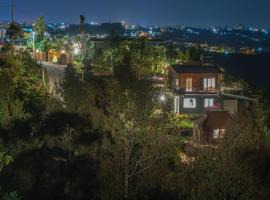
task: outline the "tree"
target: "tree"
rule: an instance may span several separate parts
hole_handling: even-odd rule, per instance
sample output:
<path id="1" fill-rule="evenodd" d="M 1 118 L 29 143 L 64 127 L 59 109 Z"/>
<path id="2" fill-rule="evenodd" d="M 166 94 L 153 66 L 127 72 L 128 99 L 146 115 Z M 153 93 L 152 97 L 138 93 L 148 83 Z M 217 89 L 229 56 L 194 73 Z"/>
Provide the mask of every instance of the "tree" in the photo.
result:
<path id="1" fill-rule="evenodd" d="M 187 47 L 186 53 L 186 57 L 188 61 L 200 61 L 201 55 L 201 50 L 199 48 L 195 47 L 189 47 L 188 49 Z"/>
<path id="2" fill-rule="evenodd" d="M 19 24 L 18 24 L 14 22 L 12 22 L 9 26 L 9 28 L 7 30 L 7 35 L 10 41 L 12 46 L 14 45 L 14 41 L 20 37 L 24 36 L 23 35 L 23 32 Z"/>
<path id="3" fill-rule="evenodd" d="M 34 24 L 34 27 L 33 28 L 36 33 L 38 39 L 41 41 L 44 39 L 44 35 L 47 30 L 47 25 L 46 27 L 45 21 L 43 16 L 39 16 L 41 17 L 38 17 Z"/>
<path id="4" fill-rule="evenodd" d="M 92 76 L 93 76 L 93 68 L 89 59 L 84 59 L 83 72 L 83 80 L 84 82 L 88 82 L 90 81 Z"/>
<path id="5" fill-rule="evenodd" d="M 36 45 L 37 46 L 43 51 L 45 52 L 46 56 L 46 62 L 48 59 L 48 52 L 51 46 L 51 44 L 49 38 L 45 36 L 46 30 L 47 32 L 47 27 L 45 23 L 44 17 L 43 16 L 39 16 L 41 17 L 38 17 L 34 24 L 33 29 L 33 30 L 36 34 L 36 38 L 34 38 Z"/>
<path id="6" fill-rule="evenodd" d="M 3 196 L 3 200 L 21 200 L 21 198 L 19 194 L 15 191 L 9 193 L 7 193 Z"/>
<path id="7" fill-rule="evenodd" d="M 270 157 L 270 146 L 269 139 L 265 138 L 264 133 L 260 131 L 258 125 L 254 119 L 254 113 L 253 113 L 246 109 L 241 108 L 238 114 L 232 118 L 230 123 L 227 128 L 225 136 L 221 141 L 217 149 L 206 148 L 202 150 L 198 150 L 195 155 L 195 161 L 187 169 L 187 174 L 185 182 L 191 183 L 187 188 L 189 196 L 189 199 L 268 199 L 270 195 L 267 188 L 269 188 L 269 173 L 267 170 L 270 165 L 269 159 Z M 267 183 L 266 185 L 261 183 Z"/>
<path id="8" fill-rule="evenodd" d="M 40 68 L 31 57 L 28 52 L 21 52 L 15 56 L 9 52 L 6 52 L 0 55 L 0 104 L 5 113 L 4 119 L 9 120 L 14 117 L 19 118 L 23 118 L 27 114 L 39 116 L 40 112 L 44 107 L 44 98 L 46 95 L 46 90 L 43 85 Z"/>
<path id="9" fill-rule="evenodd" d="M 80 79 L 74 68 L 72 64 L 68 64 L 67 69 L 66 67 L 63 83 L 61 88 L 62 90 L 62 96 L 64 100 L 64 103 L 67 108 L 68 111 L 75 112 L 80 112 L 83 103 L 84 89 L 83 84 Z"/>
<path id="10" fill-rule="evenodd" d="M 178 54 L 178 52 L 175 45 L 173 43 L 169 43 L 166 49 L 166 56 L 170 64 L 173 64 L 177 58 Z"/>
<path id="11" fill-rule="evenodd" d="M 1 152 L 0 153 L 0 173 L 3 169 L 3 168 L 10 164 L 13 160 L 12 156 L 8 155 L 7 153 Z"/>
<path id="12" fill-rule="evenodd" d="M 107 141 L 105 138 L 102 155 L 102 180 L 107 190 L 103 192 L 106 200 L 106 196 L 107 196 L 113 199 L 128 199 L 137 194 L 135 190 L 139 188 L 143 181 L 144 174 L 151 171 L 152 168 L 158 165 L 175 153 L 177 143 L 179 140 L 168 132 L 167 125 L 167 121 L 165 115 L 151 117 L 148 106 L 141 104 L 142 103 L 137 104 L 137 98 L 143 98 L 139 95 L 135 94 L 133 90 L 118 88 L 114 85 L 115 90 L 112 95 L 113 97 L 107 107 L 108 117 L 105 117 L 105 127 L 110 127 L 111 135 Z"/>
<path id="13" fill-rule="evenodd" d="M 48 61 L 48 53 L 50 49 L 52 46 L 52 44 L 50 40 L 49 41 L 49 37 L 48 39 L 47 37 L 43 39 L 41 43 L 41 47 L 40 45 L 42 51 L 44 51 L 46 55 L 46 61 Z"/>

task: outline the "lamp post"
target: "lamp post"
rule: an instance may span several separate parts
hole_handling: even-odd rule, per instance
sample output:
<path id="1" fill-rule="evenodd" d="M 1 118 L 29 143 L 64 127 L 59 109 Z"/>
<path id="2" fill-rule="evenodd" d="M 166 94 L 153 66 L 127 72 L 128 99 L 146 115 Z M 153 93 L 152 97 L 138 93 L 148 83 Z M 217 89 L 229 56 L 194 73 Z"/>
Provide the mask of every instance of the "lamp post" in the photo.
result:
<path id="1" fill-rule="evenodd" d="M 160 97 L 160 101 L 163 103 L 165 103 L 166 99 L 165 95 L 161 95 Z"/>
<path id="2" fill-rule="evenodd" d="M 40 50 L 38 49 L 36 50 L 35 51 L 35 60 L 39 61 L 39 56 Z M 37 59 L 36 56 L 36 52 L 37 54 Z"/>
<path id="3" fill-rule="evenodd" d="M 167 101 L 166 103 L 167 99 L 165 94 L 161 94 L 159 97 L 159 99 L 163 108 L 165 111 L 166 113 L 167 111 Z"/>
<path id="4" fill-rule="evenodd" d="M 33 31 L 32 34 L 32 38 L 33 52 L 33 56 L 36 61 L 36 55 L 35 42 L 35 36 L 36 32 Z"/>

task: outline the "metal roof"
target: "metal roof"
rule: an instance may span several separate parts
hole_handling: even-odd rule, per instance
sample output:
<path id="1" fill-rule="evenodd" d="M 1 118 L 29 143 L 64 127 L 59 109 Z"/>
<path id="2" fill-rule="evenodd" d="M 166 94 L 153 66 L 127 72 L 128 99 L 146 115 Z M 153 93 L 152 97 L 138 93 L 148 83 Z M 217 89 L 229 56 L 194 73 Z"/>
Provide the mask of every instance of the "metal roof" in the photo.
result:
<path id="1" fill-rule="evenodd" d="M 176 65 L 172 65 L 172 67 L 176 73 L 223 73 L 223 71 L 216 65 L 192 65 L 178 64 L 174 64 Z"/>

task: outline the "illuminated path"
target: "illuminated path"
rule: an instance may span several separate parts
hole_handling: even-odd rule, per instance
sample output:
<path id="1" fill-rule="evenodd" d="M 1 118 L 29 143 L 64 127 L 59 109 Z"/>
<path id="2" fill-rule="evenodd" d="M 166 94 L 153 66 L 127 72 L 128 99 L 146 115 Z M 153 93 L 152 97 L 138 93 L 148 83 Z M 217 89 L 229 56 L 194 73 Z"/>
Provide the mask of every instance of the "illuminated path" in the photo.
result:
<path id="1" fill-rule="evenodd" d="M 42 64 L 45 68 L 48 74 L 49 82 L 50 91 L 52 92 L 55 91 L 56 87 L 61 83 L 64 77 L 64 76 L 66 65 L 60 65 L 47 62 L 42 62 Z"/>

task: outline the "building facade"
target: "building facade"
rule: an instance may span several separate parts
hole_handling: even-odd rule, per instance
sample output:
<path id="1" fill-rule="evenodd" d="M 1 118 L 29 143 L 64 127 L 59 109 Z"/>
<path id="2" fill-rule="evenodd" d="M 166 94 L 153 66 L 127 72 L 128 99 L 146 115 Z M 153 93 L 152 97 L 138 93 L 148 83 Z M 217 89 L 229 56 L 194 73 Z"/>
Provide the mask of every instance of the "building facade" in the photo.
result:
<path id="1" fill-rule="evenodd" d="M 207 110 L 219 110 L 223 108 L 223 102 L 221 92 L 221 83 L 223 79 L 223 72 L 218 66 L 214 65 L 203 65 L 200 63 L 188 63 L 182 64 L 172 65 L 169 69 L 169 81 L 168 79 L 169 86 L 173 93 L 173 106 L 174 112 L 178 113 L 197 114 L 203 114 Z"/>

